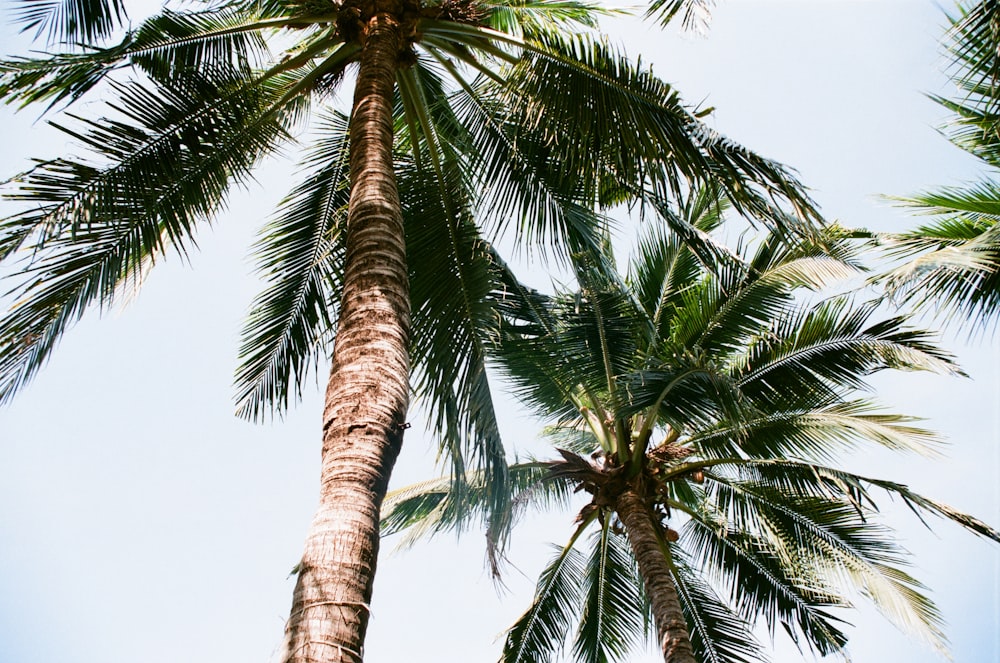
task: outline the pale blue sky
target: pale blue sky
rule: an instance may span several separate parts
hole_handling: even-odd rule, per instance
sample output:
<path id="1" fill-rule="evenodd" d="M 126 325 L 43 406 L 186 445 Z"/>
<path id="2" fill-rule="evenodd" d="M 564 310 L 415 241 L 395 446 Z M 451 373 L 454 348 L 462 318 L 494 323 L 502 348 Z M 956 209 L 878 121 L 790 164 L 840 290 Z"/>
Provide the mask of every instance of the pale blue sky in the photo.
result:
<path id="1" fill-rule="evenodd" d="M 296 562 L 314 504 L 318 476 L 319 400 L 313 393 L 283 422 L 257 427 L 233 418 L 231 381 L 242 317 L 257 289 L 246 254 L 254 233 L 286 186 L 287 166 L 272 163 L 259 176 L 260 186 L 238 196 L 212 230 L 204 230 L 190 267 L 173 258 L 156 268 L 136 302 L 99 320 L 92 314 L 68 334 L 49 365 L 12 405 L 0 411 L 0 663 L 217 663 L 267 661 L 278 645 L 294 582 L 285 576 Z M 720 1 L 706 38 L 616 24 L 616 34 L 689 100 L 715 106 L 714 127 L 758 151 L 797 168 L 830 218 L 882 230 L 899 230 L 914 221 L 877 198 L 878 194 L 906 194 L 941 183 L 956 184 L 976 176 L 975 165 L 935 132 L 945 114 L 922 94 L 948 91 L 937 44 L 944 18 L 931 2 Z M 383 558 L 377 578 L 367 662 L 494 661 L 500 646 L 495 637 L 528 605 L 536 571 L 550 552 L 544 542 L 566 539 L 568 517 L 532 519 L 515 542 L 510 592 L 498 597 L 482 568 L 482 537 L 472 532 L 458 545 L 449 539 Z M 869 474 L 899 480 L 1000 526 L 997 486 L 1000 394 L 997 342 L 965 343 L 951 336 L 946 343 L 959 354 L 972 380 L 917 376 L 879 380 L 880 398 L 898 411 L 923 416 L 953 442 L 947 458 L 932 461 L 873 454 L 852 460 Z M 886 513 L 915 557 L 914 574 L 930 585 L 948 623 L 957 662 L 998 662 L 998 548 L 938 521 L 930 534 L 901 508 Z M 869 610 L 848 616 L 858 627 L 849 652 L 856 663 L 942 661 Z M 2 110 L 0 178 L 24 167 L 27 156 L 50 156 L 64 149 L 64 140 L 28 118 Z M 432 470 L 434 444 L 416 426 L 409 431 L 393 484 L 425 478 Z M 519 450 L 530 447 L 536 426 L 511 405 L 503 414 L 508 441 Z M 775 661 L 799 660 L 785 641 Z"/>

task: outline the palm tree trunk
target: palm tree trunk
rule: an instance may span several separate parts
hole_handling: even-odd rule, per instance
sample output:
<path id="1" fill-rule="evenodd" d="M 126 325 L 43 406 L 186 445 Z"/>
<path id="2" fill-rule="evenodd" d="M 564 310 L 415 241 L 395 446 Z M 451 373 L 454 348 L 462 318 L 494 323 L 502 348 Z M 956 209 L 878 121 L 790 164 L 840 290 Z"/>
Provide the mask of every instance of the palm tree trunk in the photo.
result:
<path id="1" fill-rule="evenodd" d="M 400 450 L 409 395 L 408 374 L 409 298 L 402 216 L 392 162 L 392 103 L 396 68 L 402 42 L 398 20 L 384 11 L 367 20 L 350 128 L 350 195 L 343 297 L 323 420 L 322 470 L 319 507 L 308 532 L 286 631 L 285 663 L 361 662 L 379 543 L 379 513 L 391 471 Z"/>
<path id="2" fill-rule="evenodd" d="M 635 491 L 627 490 L 617 498 L 616 511 L 623 524 L 648 595 L 651 601 L 653 614 L 665 663 L 696 663 L 677 591 L 663 546 L 667 545 L 661 536 L 643 499 Z"/>

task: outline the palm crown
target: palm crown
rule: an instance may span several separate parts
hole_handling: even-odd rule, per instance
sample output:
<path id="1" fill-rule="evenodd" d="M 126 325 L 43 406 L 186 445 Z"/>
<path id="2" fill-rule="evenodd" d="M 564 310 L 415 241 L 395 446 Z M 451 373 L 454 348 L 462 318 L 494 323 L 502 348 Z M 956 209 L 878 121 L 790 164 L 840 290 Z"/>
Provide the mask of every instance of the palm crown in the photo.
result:
<path id="1" fill-rule="evenodd" d="M 882 412 L 873 401 L 856 397 L 870 373 L 886 369 L 958 372 L 947 355 L 930 345 L 928 334 L 907 327 L 903 318 L 874 321 L 875 308 L 839 295 L 807 306 L 797 292 L 856 275 L 851 255 L 835 231 L 823 242 L 781 242 L 775 235 L 708 268 L 678 236 L 650 225 L 626 280 L 611 277 L 588 257 L 577 256 L 579 291 L 552 297 L 509 286 L 503 302 L 505 319 L 497 362 L 522 399 L 555 424 L 548 429 L 560 458 L 516 464 L 510 470 L 520 491 L 507 506 L 510 520 L 529 503 L 562 502 L 574 489 L 592 496 L 578 515 L 574 534 L 543 571 L 533 604 L 509 631 L 501 661 L 548 661 L 572 631 L 574 655 L 581 661 L 622 660 L 647 625 L 653 623 L 666 661 L 748 661 L 763 658 L 750 630 L 761 619 L 773 633 L 779 626 L 823 655 L 841 649 L 847 640 L 831 608 L 848 606 L 854 589 L 871 598 L 890 619 L 943 647 L 939 616 L 917 582 L 902 569 L 906 557 L 874 517 L 876 488 L 898 497 L 916 510 L 943 516 L 998 541 L 1000 532 L 891 481 L 860 476 L 835 466 L 836 458 L 859 442 L 898 450 L 928 451 L 935 438 L 906 417 Z M 445 479 L 390 493 L 384 517 L 390 532 L 416 526 L 415 535 L 458 525 Z M 679 214 L 705 234 L 719 225 L 722 205 L 709 191 L 690 198 Z M 586 529 L 594 529 L 589 553 L 580 550 Z M 473 490 L 471 515 L 487 505 Z M 490 541 L 503 543 L 502 532 L 491 531 Z"/>

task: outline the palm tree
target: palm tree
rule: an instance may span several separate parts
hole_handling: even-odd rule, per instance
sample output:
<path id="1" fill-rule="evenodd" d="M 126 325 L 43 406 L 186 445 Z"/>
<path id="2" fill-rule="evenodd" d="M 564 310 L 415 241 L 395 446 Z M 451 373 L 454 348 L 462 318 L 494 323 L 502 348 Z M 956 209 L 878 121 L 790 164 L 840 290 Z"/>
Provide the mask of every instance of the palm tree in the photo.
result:
<path id="1" fill-rule="evenodd" d="M 998 542 L 1000 532 L 898 483 L 859 475 L 836 466 L 837 456 L 863 442 L 901 451 L 931 452 L 935 436 L 857 396 L 871 373 L 885 369 L 959 372 L 948 356 L 930 345 L 928 333 L 908 328 L 904 318 L 874 321 L 875 308 L 843 295 L 804 305 L 799 289 L 818 289 L 857 272 L 838 230 L 823 243 L 787 244 L 770 235 L 752 252 L 745 250 L 706 266 L 676 235 L 649 224 L 627 279 L 610 276 L 586 256 L 577 258 L 579 290 L 551 297 L 509 285 L 503 301 L 505 323 L 497 361 L 522 400 L 553 424 L 547 430 L 560 452 L 556 460 L 533 460 L 510 467 L 517 494 L 506 511 L 510 522 L 527 504 L 563 503 L 571 492 L 585 491 L 591 498 L 577 515 L 574 533 L 540 575 L 533 604 L 508 632 L 501 660 L 507 663 L 550 661 L 579 619 L 572 645 L 576 659 L 589 662 L 622 660 L 648 624 L 654 624 L 660 650 L 668 663 L 763 660 L 751 631 L 761 619 L 773 635 L 779 626 L 823 655 L 842 649 L 847 640 L 832 609 L 848 607 L 852 593 L 869 597 L 888 618 L 944 648 L 940 617 L 919 583 L 904 571 L 905 556 L 876 515 L 875 490 L 882 490 L 914 509 L 950 519 Z M 458 525 L 446 478 L 390 493 L 384 514 L 387 533 L 418 525 L 414 536 Z M 678 215 L 705 234 L 720 224 L 722 205 L 704 191 L 688 201 Z M 471 491 L 472 515 L 488 508 L 477 490 Z M 593 530 L 589 553 L 581 552 L 586 531 Z M 502 544 L 500 532 L 491 531 L 488 539 Z"/>
<path id="2" fill-rule="evenodd" d="M 920 214 L 936 217 L 935 221 L 908 232 L 879 238 L 895 257 L 908 257 L 913 259 L 894 269 L 883 279 L 889 294 L 899 299 L 934 306 L 948 318 L 959 316 L 973 323 L 995 324 L 1000 309 L 1000 187 L 994 179 L 987 179 L 962 187 L 951 187 L 897 200 Z M 944 41 L 953 62 L 952 78 L 961 93 L 958 99 L 936 97 L 937 102 L 954 114 L 950 127 L 950 142 L 978 159 L 991 171 L 1000 167 L 1000 9 L 995 2 L 984 0 L 975 4 L 961 3 Z"/>
<path id="3" fill-rule="evenodd" d="M 237 379 L 240 413 L 255 419 L 282 410 L 335 339 L 323 418 L 323 451 L 320 505 L 308 534 L 287 627 L 286 660 L 357 660 L 361 655 L 378 547 L 378 513 L 407 423 L 411 347 L 417 371 L 414 388 L 430 402 L 460 489 L 466 461 L 491 474 L 498 505 L 506 484 L 506 469 L 492 410 L 484 365 L 484 342 L 497 322 L 485 295 L 501 266 L 479 230 L 513 228 L 522 239 L 577 251 L 597 243 L 606 221 L 596 210 L 635 197 L 654 203 L 689 182 L 714 181 L 738 207 L 766 221 L 777 203 L 792 207 L 806 227 L 816 216 L 800 185 L 782 168 L 709 130 L 672 88 L 620 58 L 614 50 L 572 30 L 592 26 L 597 9 L 585 2 L 519 1 L 233 0 L 163 11 L 111 42 L 126 13 L 121 0 L 25 2 L 18 18 L 58 49 L 53 55 L 0 62 L 0 94 L 7 103 L 70 105 L 96 94 L 110 99 L 101 118 L 66 114 L 55 126 L 81 143 L 86 156 L 50 159 L 11 180 L 26 209 L 0 225 L 0 256 L 22 279 L 13 289 L 13 306 L 0 322 L 0 402 L 8 400 L 45 363 L 61 335 L 90 306 L 109 307 L 166 253 L 190 251 L 197 224 L 214 218 L 233 185 L 246 182 L 259 161 L 291 144 L 313 114 L 319 117 L 304 179 L 263 234 L 257 252 L 269 285 L 250 312 Z M 350 113 L 336 112 L 335 95 L 355 69 Z"/>

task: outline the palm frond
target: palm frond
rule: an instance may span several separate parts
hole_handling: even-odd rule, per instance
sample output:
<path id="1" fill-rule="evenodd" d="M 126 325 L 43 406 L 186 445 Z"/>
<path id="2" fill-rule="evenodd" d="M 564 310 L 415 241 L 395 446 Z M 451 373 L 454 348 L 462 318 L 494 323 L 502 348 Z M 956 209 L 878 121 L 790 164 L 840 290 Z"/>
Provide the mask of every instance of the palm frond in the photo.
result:
<path id="1" fill-rule="evenodd" d="M 23 30 L 29 31 L 34 30 L 39 37 L 43 35 L 51 42 L 74 43 L 91 43 L 110 36 L 127 17 L 123 0 L 20 0 L 19 8 L 15 10 L 15 21 L 21 24 Z"/>
<path id="2" fill-rule="evenodd" d="M 702 32 L 706 31 L 711 19 L 711 11 L 715 8 L 716 0 L 652 0 L 647 10 L 647 17 L 655 17 L 664 27 L 680 15 L 682 27 L 687 30 Z"/>
<path id="3" fill-rule="evenodd" d="M 682 293 L 672 321 L 672 344 L 683 347 L 696 347 L 720 360 L 728 354 L 739 352 L 765 332 L 772 320 L 785 318 L 795 304 L 793 294 L 796 288 L 818 289 L 857 275 L 856 269 L 841 257 L 828 254 L 824 246 L 798 243 L 789 247 L 777 235 L 771 235 L 763 242 L 749 263 L 744 265 L 733 262 L 721 265 L 714 273 Z"/>
<path id="4" fill-rule="evenodd" d="M 885 528 L 871 521 L 852 504 L 833 499 L 816 497 L 793 497 L 768 487 L 737 482 L 713 475 L 710 489 L 718 503 L 722 514 L 736 528 L 768 537 L 779 555 L 790 564 L 804 565 L 831 582 L 840 582 L 859 589 L 891 621 L 901 628 L 921 637 L 941 651 L 947 651 L 940 613 L 924 594 L 925 588 L 901 569 L 907 557 L 887 534 Z"/>
<path id="5" fill-rule="evenodd" d="M 713 464 L 713 471 L 731 468 L 742 480 L 772 486 L 789 494 L 818 497 L 834 497 L 845 500 L 859 509 L 868 508 L 879 509 L 870 488 L 875 487 L 884 491 L 891 497 L 899 497 L 923 522 L 923 515 L 933 515 L 947 519 L 976 534 L 1000 542 L 1000 533 L 995 528 L 976 518 L 958 511 L 954 508 L 917 494 L 901 483 L 854 474 L 840 469 L 784 459 L 762 460 L 734 460 Z"/>
<path id="6" fill-rule="evenodd" d="M 319 129 L 316 145 L 305 157 L 304 166 L 313 172 L 283 201 L 281 214 L 264 229 L 255 247 L 259 271 L 265 274 L 268 286 L 254 302 L 243 331 L 240 354 L 241 364 L 236 373 L 237 411 L 243 417 L 257 420 L 267 413 L 281 413 L 288 408 L 290 398 L 299 399 L 309 374 L 316 369 L 334 332 L 335 306 L 340 279 L 339 268 L 343 257 L 342 232 L 346 217 L 349 192 L 348 179 L 348 117 L 335 112 L 325 118 Z"/>
<path id="7" fill-rule="evenodd" d="M 556 555 L 541 573 L 531 607 L 509 628 L 499 663 L 547 663 L 562 646 L 573 621 L 579 612 L 583 597 L 582 580 L 586 575 L 586 562 L 582 554 L 573 548 L 577 540 L 590 521 L 581 523 L 565 547 L 559 549 Z"/>
<path id="8" fill-rule="evenodd" d="M 598 185 L 609 181 L 634 192 L 647 181 L 662 199 L 683 197 L 682 181 L 719 186 L 736 210 L 769 226 L 784 227 L 790 219 L 776 214 L 771 199 L 785 201 L 803 221 L 819 218 L 803 188 L 783 166 L 763 158 L 707 127 L 683 104 L 677 92 L 648 71 L 627 62 L 610 47 L 583 36 L 549 35 L 539 39 L 538 45 L 524 43 L 525 57 L 507 76 L 509 84 L 503 103 L 519 120 L 518 124 L 541 136 L 535 141 L 547 146 L 550 160 L 561 165 L 563 181 L 598 195 Z"/>
<path id="9" fill-rule="evenodd" d="M 872 443 L 892 450 L 913 452 L 932 457 L 938 453 L 940 438 L 933 432 L 911 425 L 919 419 L 883 411 L 867 400 L 851 400 L 820 408 L 796 409 L 792 408 L 770 412 L 750 412 L 740 420 L 722 421 L 714 426 L 692 432 L 687 442 L 708 458 L 730 458 L 744 455 L 751 458 L 764 459 L 784 457 L 832 462 L 844 451 L 855 448 L 861 443 Z"/>
<path id="10" fill-rule="evenodd" d="M 496 517 L 493 512 L 496 508 L 488 479 L 483 471 L 470 471 L 466 478 L 467 483 L 460 494 L 455 493 L 455 484 L 451 476 L 444 476 L 396 489 L 388 493 L 382 506 L 382 535 L 388 536 L 407 531 L 407 536 L 399 546 L 406 547 L 423 538 L 431 537 L 441 533 L 459 531 L 472 523 L 478 522 L 488 528 Z M 508 466 L 510 494 L 504 510 L 504 518 L 513 526 L 528 508 L 544 509 L 567 506 L 572 487 L 568 482 L 555 479 L 549 473 L 550 462 L 529 461 Z"/>
<path id="11" fill-rule="evenodd" d="M 582 663 L 607 663 L 624 660 L 632 646 L 643 638 L 645 620 L 642 590 L 636 565 L 627 542 L 624 538 L 611 532 L 610 523 L 605 523 L 603 527 L 593 535 L 593 546 L 583 582 L 584 602 L 580 625 L 575 638 L 573 650 L 576 659 Z"/>
<path id="12" fill-rule="evenodd" d="M 908 233 L 881 237 L 879 243 L 888 243 L 890 255 L 909 258 L 909 262 L 894 269 L 880 279 L 890 296 L 923 308 L 931 308 L 947 322 L 963 321 L 970 326 L 994 325 L 1000 317 L 1000 248 L 998 224 L 1000 217 L 1000 187 L 989 178 L 963 188 L 949 187 L 898 201 L 922 214 L 937 215 L 940 221 Z M 1000 167 L 1000 59 L 997 52 L 1000 41 L 1000 10 L 994 2 L 960 2 L 957 14 L 949 17 L 951 25 L 944 42 L 952 61 L 951 79 L 959 86 L 959 96 L 954 99 L 933 97 L 954 115 L 945 130 L 950 140 L 960 148 L 979 158 L 993 169 Z"/>
<path id="13" fill-rule="evenodd" d="M 950 355 L 932 344 L 933 334 L 909 327 L 904 316 L 871 323 L 870 319 L 876 310 L 876 305 L 852 306 L 849 298 L 835 297 L 796 313 L 791 313 L 769 324 L 751 344 L 736 365 L 741 391 L 757 403 L 792 409 L 799 403 L 818 406 L 837 401 L 844 393 L 867 388 L 867 376 L 882 370 L 922 370 L 951 375 L 963 375 Z"/>
<path id="14" fill-rule="evenodd" d="M 583 0 L 519 0 L 515 2 L 503 2 L 485 3 L 488 13 L 484 23 L 494 30 L 517 37 L 522 37 L 550 32 L 557 30 L 571 30 L 583 28 L 596 28 L 599 17 L 624 13 L 600 3 Z"/>
<path id="15" fill-rule="evenodd" d="M 729 249 L 714 239 L 709 233 L 721 225 L 728 201 L 711 188 L 705 187 L 694 192 L 686 198 L 676 211 L 668 205 L 653 203 L 659 217 L 665 224 L 646 223 L 637 244 L 637 250 L 630 267 L 628 280 L 654 331 L 651 341 L 657 343 L 669 337 L 670 322 L 681 303 L 681 295 L 696 282 L 704 270 L 713 270 L 716 266 L 736 259 Z"/>
<path id="16" fill-rule="evenodd" d="M 232 183 L 246 179 L 251 167 L 282 140 L 302 109 L 297 102 L 275 105 L 289 81 L 275 79 L 267 82 L 206 80 L 191 75 L 169 88 L 151 89 L 136 83 L 115 86 L 119 98 L 110 108 L 125 119 L 78 120 L 82 129 L 63 129 L 103 158 L 103 162 L 66 158 L 43 162 L 15 180 L 19 188 L 9 197 L 31 203 L 32 208 L 0 222 L 0 257 L 12 260 L 17 249 L 28 249 L 21 265 L 22 281 L 15 289 L 15 305 L 0 322 L 0 345 L 9 349 L 0 361 L 0 403 L 11 397 L 44 363 L 63 331 L 92 303 L 110 306 L 118 289 L 139 286 L 145 269 L 171 248 L 183 255 L 192 243 L 195 220 L 212 218 Z"/>
<path id="17" fill-rule="evenodd" d="M 991 182 L 983 182 L 969 189 L 946 189 L 901 202 L 920 211 L 938 215 L 940 220 L 907 233 L 880 237 L 879 241 L 892 256 L 908 257 L 909 261 L 895 268 L 879 279 L 884 285 L 889 296 L 903 302 L 911 302 L 922 308 L 933 307 L 946 322 L 953 322 L 959 315 L 973 324 L 995 323 L 1000 312 L 1000 206 L 1000 188 Z"/>
<path id="18" fill-rule="evenodd" d="M 841 621 L 825 610 L 831 607 L 842 607 L 848 605 L 847 601 L 829 587 L 821 586 L 822 579 L 810 574 L 808 568 L 797 567 L 773 552 L 768 541 L 714 519 L 704 508 L 690 511 L 691 519 L 684 527 L 683 548 L 691 553 L 694 567 L 725 589 L 743 624 L 755 622 L 762 617 L 773 638 L 780 623 L 798 644 L 800 634 L 811 648 L 823 655 L 840 651 L 847 642 L 847 637 L 836 624 Z"/>

